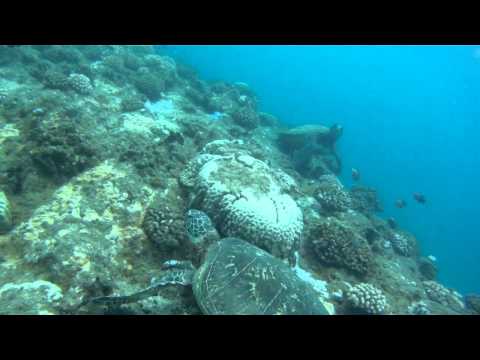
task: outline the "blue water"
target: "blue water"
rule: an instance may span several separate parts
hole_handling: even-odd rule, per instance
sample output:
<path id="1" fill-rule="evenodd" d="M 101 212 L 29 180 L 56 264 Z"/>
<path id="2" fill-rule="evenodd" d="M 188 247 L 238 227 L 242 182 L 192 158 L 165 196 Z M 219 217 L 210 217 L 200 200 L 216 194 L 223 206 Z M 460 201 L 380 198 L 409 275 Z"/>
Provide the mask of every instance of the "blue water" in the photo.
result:
<path id="1" fill-rule="evenodd" d="M 286 123 L 296 125 L 309 123 L 342 124 L 345 130 L 338 147 L 344 166 L 341 178 L 345 185 L 351 186 L 350 167 L 361 170 L 363 184 L 376 188 L 385 207 L 384 217 L 394 216 L 401 227 L 413 233 L 420 242 L 423 254 L 437 257 L 440 270 L 439 277 L 441 282 L 464 293 L 480 292 L 480 237 L 479 233 L 480 173 L 479 147 L 480 95 L 480 46 L 167 46 L 160 50 L 195 67 L 204 79 L 247 82 L 259 96 L 261 111 L 270 112 Z M 411 193 L 423 192 L 427 198 L 426 206 L 414 203 Z M 408 201 L 407 209 L 396 209 L 393 204 L 399 197 Z"/>

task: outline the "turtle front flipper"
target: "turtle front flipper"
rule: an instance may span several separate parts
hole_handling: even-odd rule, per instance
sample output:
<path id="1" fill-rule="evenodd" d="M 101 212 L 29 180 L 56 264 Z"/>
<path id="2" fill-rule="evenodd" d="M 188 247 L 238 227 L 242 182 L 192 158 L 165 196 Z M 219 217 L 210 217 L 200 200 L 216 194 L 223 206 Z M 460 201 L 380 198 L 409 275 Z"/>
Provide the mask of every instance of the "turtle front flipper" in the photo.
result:
<path id="1" fill-rule="evenodd" d="M 89 304 L 97 305 L 116 306 L 140 301 L 152 296 L 156 296 L 161 288 L 172 285 L 190 286 L 192 284 L 193 276 L 195 269 L 191 263 L 187 261 L 182 261 L 170 260 L 163 264 L 162 268 L 165 269 L 164 274 L 158 280 L 154 279 L 149 287 L 129 295 L 108 296 L 104 296 L 87 299 L 78 306 L 79 308 Z"/>

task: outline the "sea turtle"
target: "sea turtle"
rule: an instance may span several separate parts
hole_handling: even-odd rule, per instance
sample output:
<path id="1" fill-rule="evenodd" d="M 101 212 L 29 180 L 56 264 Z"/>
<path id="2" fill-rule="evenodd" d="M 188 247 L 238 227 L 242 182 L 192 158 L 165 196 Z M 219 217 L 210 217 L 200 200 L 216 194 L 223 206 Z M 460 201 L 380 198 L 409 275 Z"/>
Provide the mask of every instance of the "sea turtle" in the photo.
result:
<path id="1" fill-rule="evenodd" d="M 159 289 L 165 286 L 172 285 L 192 286 L 195 299 L 199 307 L 203 313 L 216 315 L 227 314 L 249 315 L 266 314 L 290 314 L 305 315 L 310 314 L 327 315 L 328 313 L 318 295 L 312 287 L 297 276 L 293 269 L 283 262 L 265 251 L 241 239 L 229 237 L 221 240 L 210 245 L 199 268 L 195 269 L 191 262 L 170 260 L 163 264 L 164 274 L 161 279 L 145 289 L 133 294 L 125 296 L 107 296 L 90 299 L 86 303 L 119 305 L 138 301 L 148 297 L 157 295 Z"/>

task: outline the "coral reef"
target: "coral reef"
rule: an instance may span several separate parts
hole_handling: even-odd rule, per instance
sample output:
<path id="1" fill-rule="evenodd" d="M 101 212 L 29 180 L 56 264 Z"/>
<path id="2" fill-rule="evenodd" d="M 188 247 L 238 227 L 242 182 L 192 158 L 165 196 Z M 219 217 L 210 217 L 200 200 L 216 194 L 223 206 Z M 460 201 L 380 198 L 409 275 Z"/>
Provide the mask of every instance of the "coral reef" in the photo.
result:
<path id="1" fill-rule="evenodd" d="M 82 74 L 70 74 L 68 78 L 68 82 L 72 88 L 73 89 L 80 94 L 87 95 L 91 93 L 93 91 L 93 87 L 89 78 L 86 76 Z"/>
<path id="2" fill-rule="evenodd" d="M 420 301 L 418 302 L 412 303 L 408 308 L 408 313 L 411 315 L 431 315 L 431 311 L 426 303 L 422 301 Z"/>
<path id="3" fill-rule="evenodd" d="M 35 165 L 39 167 L 44 173 L 61 182 L 81 172 L 95 164 L 96 160 L 95 155 L 95 151 L 90 142 L 89 136 L 83 132 L 73 123 L 67 121 L 57 122 L 43 122 L 37 122 L 30 132 L 29 145 L 30 149 L 29 153 Z"/>
<path id="4" fill-rule="evenodd" d="M 128 97 L 123 99 L 122 98 L 121 107 L 122 111 L 125 112 L 133 112 L 144 108 L 144 105 L 145 101 L 144 101 L 139 97 Z"/>
<path id="5" fill-rule="evenodd" d="M 364 313 L 377 315 L 380 314 L 384 314 L 387 308 L 387 301 L 385 296 L 382 291 L 371 284 L 367 283 L 359 283 L 348 290 L 346 294 L 346 299 L 348 304 L 353 310 L 357 310 Z"/>
<path id="6" fill-rule="evenodd" d="M 69 88 L 71 84 L 68 77 L 61 73 L 56 71 L 50 70 L 45 73 L 44 78 L 44 82 L 47 87 L 54 89 L 65 90 Z"/>
<path id="7" fill-rule="evenodd" d="M 147 72 L 142 72 L 135 80 L 135 85 L 139 92 L 145 95 L 149 99 L 153 101 L 157 100 L 161 97 L 161 93 L 165 88 L 165 84 L 162 79 L 158 79 L 153 75 Z"/>
<path id="8" fill-rule="evenodd" d="M 403 235 L 397 232 L 393 232 L 392 236 L 389 239 L 393 247 L 396 252 L 403 256 L 411 256 L 414 250 L 412 245 L 408 238 Z"/>
<path id="9" fill-rule="evenodd" d="M 258 111 L 256 95 L 246 83 L 205 82 L 192 69 L 156 52 L 151 46 L 23 45 L 0 47 L 0 310 L 1 314 L 197 314 L 202 313 L 190 289 L 162 288 L 150 298 L 127 304 L 78 306 L 86 299 L 136 293 L 148 287 L 166 273 L 161 264 L 170 259 L 189 260 L 196 266 L 203 265 L 207 249 L 226 236 L 236 236 L 293 265 L 294 276 L 314 287 L 315 294 L 332 313 L 385 313 L 388 298 L 388 312 L 396 314 L 470 314 L 478 312 L 478 296 L 467 296 L 465 307 L 459 294 L 435 282 L 438 265 L 433 257 L 421 257 L 415 237 L 395 222 L 377 217 L 381 207 L 374 189 L 356 185 L 348 192 L 336 177 L 341 169 L 341 160 L 335 148 L 343 132 L 342 126 L 308 125 L 290 128 L 272 115 Z"/>
<path id="10" fill-rule="evenodd" d="M 248 129 L 252 129 L 258 126 L 259 122 L 258 116 L 256 112 L 252 109 L 248 107 L 243 107 L 245 108 L 241 108 L 234 112 L 231 115 L 235 122 L 241 126 Z"/>
<path id="11" fill-rule="evenodd" d="M 461 296 L 458 292 L 448 289 L 442 285 L 437 282 L 433 281 L 424 281 L 423 286 L 427 295 L 430 300 L 437 302 L 445 306 L 450 307 L 454 309 L 463 309 L 465 306 Z"/>
<path id="12" fill-rule="evenodd" d="M 319 220 L 312 226 L 308 236 L 312 244 L 315 254 L 319 260 L 329 265 L 345 268 L 355 273 L 362 275 L 368 274 L 371 270 L 373 265 L 373 255 L 367 241 L 358 234 L 335 218 L 331 217 Z"/>
<path id="13" fill-rule="evenodd" d="M 324 210 L 331 211 L 345 211 L 352 207 L 351 206 L 352 202 L 348 192 L 345 191 L 343 186 L 337 178 L 333 175 L 322 175 L 319 180 L 320 183 L 317 190 L 316 197 Z"/>
<path id="14" fill-rule="evenodd" d="M 142 225 L 143 229 L 150 240 L 167 250 L 178 247 L 183 243 L 185 238 L 183 230 L 185 226 L 184 218 L 182 213 L 168 207 L 168 205 L 159 204 L 154 208 L 147 209 Z"/>

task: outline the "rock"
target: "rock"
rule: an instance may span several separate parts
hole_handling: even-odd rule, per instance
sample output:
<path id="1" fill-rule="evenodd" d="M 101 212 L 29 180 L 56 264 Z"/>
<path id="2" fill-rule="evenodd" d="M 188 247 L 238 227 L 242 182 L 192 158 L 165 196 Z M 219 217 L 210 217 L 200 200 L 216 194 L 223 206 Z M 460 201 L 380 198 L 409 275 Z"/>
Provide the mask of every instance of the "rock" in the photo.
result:
<path id="1" fill-rule="evenodd" d="M 145 235 L 139 227 L 144 209 L 153 197 L 154 193 L 148 186 L 142 186 L 142 181 L 128 166 L 120 165 L 110 161 L 106 161 L 92 169 L 83 173 L 55 191 L 50 201 L 36 209 L 29 220 L 19 225 L 12 234 L 12 238 L 23 254 L 23 264 L 48 275 L 49 280 L 53 281 L 64 289 L 65 302 L 69 304 L 77 302 L 95 287 L 102 289 L 121 287 L 121 280 L 129 279 L 136 271 L 130 262 L 140 261 L 141 266 L 148 266 L 148 256 L 139 256 L 143 251 Z"/>
<path id="2" fill-rule="evenodd" d="M 53 315 L 57 313 L 56 309 L 63 297 L 62 289 L 57 284 L 42 280 L 38 280 L 31 282 L 13 282 L 4 284 L 0 288 L 0 315 L 10 315 L 14 314 L 21 315 Z"/>

